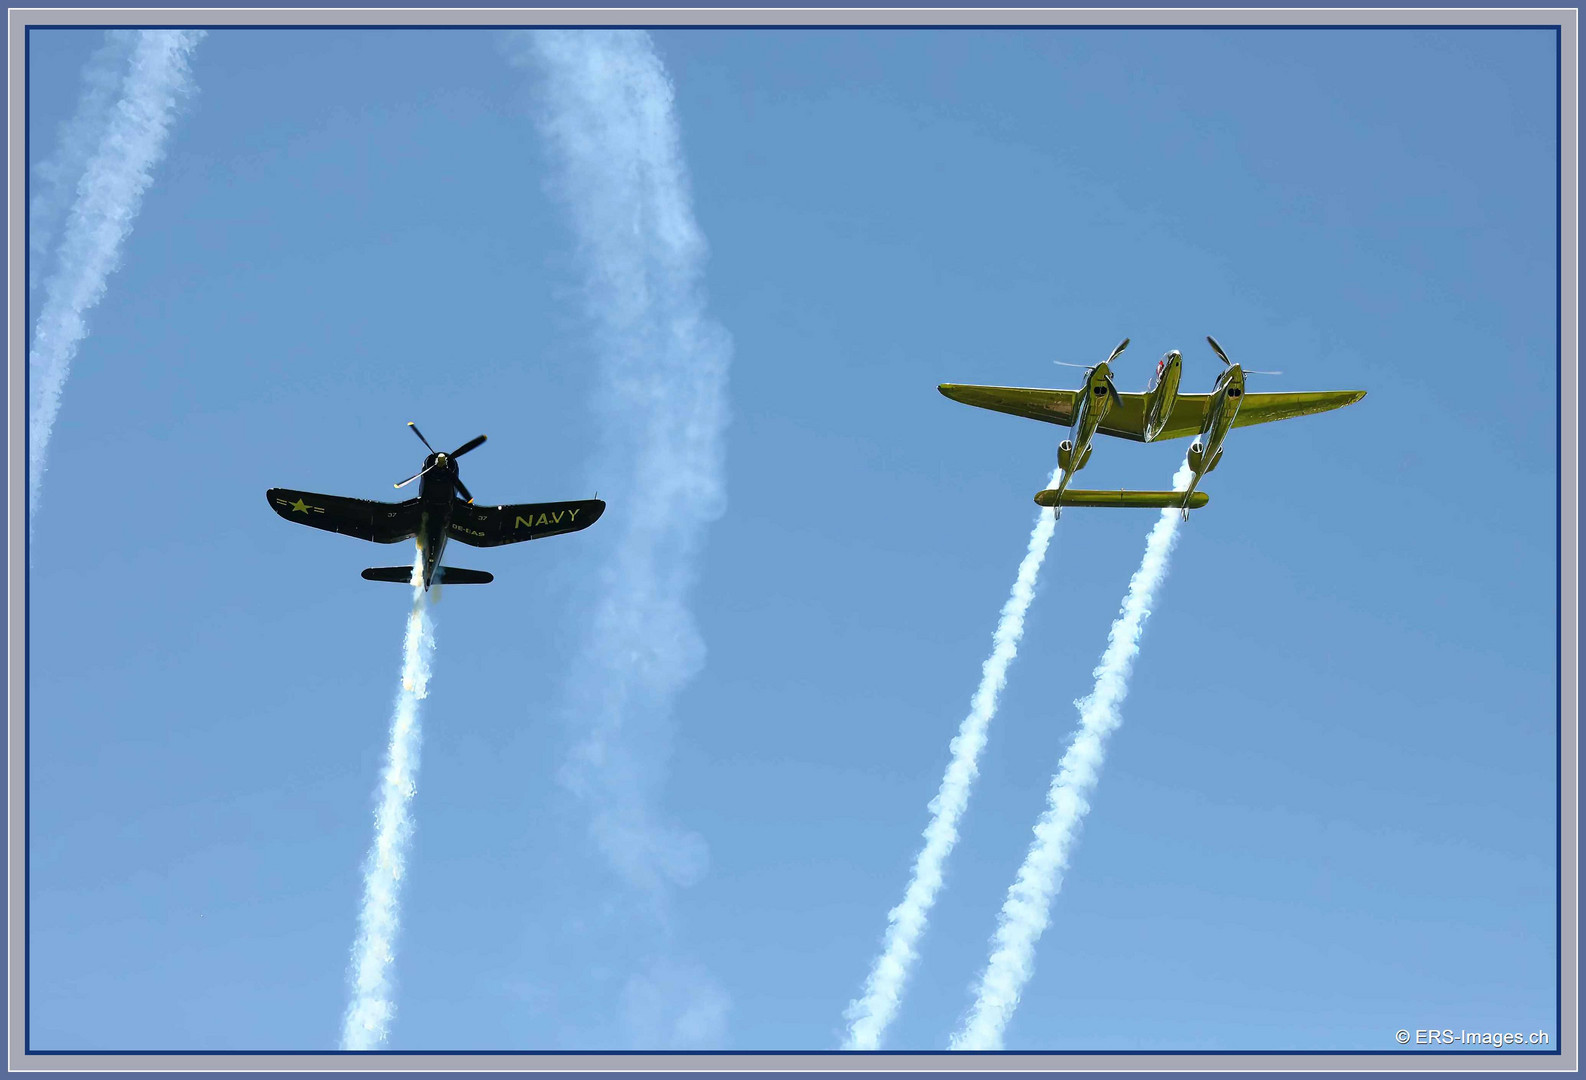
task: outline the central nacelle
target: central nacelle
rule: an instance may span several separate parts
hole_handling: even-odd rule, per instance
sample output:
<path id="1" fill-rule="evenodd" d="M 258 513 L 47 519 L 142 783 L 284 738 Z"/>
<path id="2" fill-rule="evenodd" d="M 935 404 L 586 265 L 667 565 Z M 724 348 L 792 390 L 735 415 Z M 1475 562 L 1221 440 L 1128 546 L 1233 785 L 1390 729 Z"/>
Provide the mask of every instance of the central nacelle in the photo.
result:
<path id="1" fill-rule="evenodd" d="M 1178 352 L 1174 351 L 1165 356 L 1146 393 L 1143 433 L 1145 442 L 1151 442 L 1161 433 L 1171 416 L 1176 402 L 1182 370 L 1181 360 Z"/>

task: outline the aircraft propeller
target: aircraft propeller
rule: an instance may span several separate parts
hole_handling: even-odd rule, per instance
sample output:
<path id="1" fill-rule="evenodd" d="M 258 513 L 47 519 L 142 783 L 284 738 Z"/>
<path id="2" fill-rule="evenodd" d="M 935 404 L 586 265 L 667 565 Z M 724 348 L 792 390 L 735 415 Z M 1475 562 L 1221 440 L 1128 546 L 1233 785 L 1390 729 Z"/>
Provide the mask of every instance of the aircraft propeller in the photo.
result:
<path id="1" fill-rule="evenodd" d="M 467 442 L 451 453 L 450 457 L 454 459 L 468 452 L 482 444 L 486 441 L 487 437 L 482 434 Z"/>
<path id="2" fill-rule="evenodd" d="M 426 474 L 436 466 L 442 456 L 436 452 L 412 421 L 407 425 L 431 452 L 432 460 L 421 471 L 393 486 L 399 489 Z M 476 448 L 487 440 L 487 436 L 482 434 L 465 443 L 446 457 L 454 459 Z M 454 483 L 465 499 L 471 504 L 474 500 L 465 485 L 454 475 Z"/>
<path id="3" fill-rule="evenodd" d="M 1126 337 L 1116 346 L 1107 359 L 1108 364 L 1121 355 L 1130 344 L 1130 339 Z M 1107 387 L 1114 406 L 1121 406 L 1121 397 L 1109 374 L 1107 381 Z"/>
<path id="4" fill-rule="evenodd" d="M 1125 338 L 1112 352 L 1105 362 L 1109 363 L 1116 358 L 1127 348 L 1130 343 L 1130 338 Z M 1062 366 L 1087 370 L 1092 370 L 1095 365 L 1086 365 L 1076 364 L 1055 359 L 1052 363 Z"/>
<path id="5" fill-rule="evenodd" d="M 415 423 L 410 421 L 407 425 L 421 441 L 432 454 L 436 452 L 428 442 L 417 427 Z"/>
<path id="6" fill-rule="evenodd" d="M 1233 366 L 1224 351 L 1215 339 L 1208 335 L 1206 340 L 1217 355 L 1226 366 Z M 1282 371 L 1261 371 L 1249 369 L 1242 369 L 1247 374 L 1270 375 L 1283 375 Z"/>
<path id="7" fill-rule="evenodd" d="M 1130 338 L 1125 338 L 1111 353 L 1105 362 L 1110 364 L 1116 358 L 1123 353 L 1130 343 Z M 1110 396 L 1114 405 L 1121 404 L 1121 397 L 1109 374 L 1106 381 Z M 1084 369 L 1088 372 L 1093 371 L 1096 365 L 1080 365 L 1057 360 L 1052 363 L 1062 366 Z"/>

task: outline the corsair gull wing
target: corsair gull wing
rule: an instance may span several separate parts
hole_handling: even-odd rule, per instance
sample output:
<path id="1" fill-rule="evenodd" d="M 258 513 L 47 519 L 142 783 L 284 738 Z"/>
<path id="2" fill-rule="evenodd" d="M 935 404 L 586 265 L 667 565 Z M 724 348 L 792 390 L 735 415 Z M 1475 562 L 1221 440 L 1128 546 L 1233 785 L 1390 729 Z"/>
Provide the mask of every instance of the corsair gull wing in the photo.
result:
<path id="1" fill-rule="evenodd" d="M 419 500 L 415 499 L 399 503 L 389 503 L 273 487 L 266 494 L 272 508 L 284 519 L 316 528 L 379 543 L 394 543 L 415 537 L 419 529 L 421 513 Z"/>
<path id="2" fill-rule="evenodd" d="M 607 505 L 601 499 L 558 502 L 480 506 L 459 502 L 454 508 L 447 535 L 469 546 L 488 547 L 514 543 L 581 530 L 599 519 Z"/>

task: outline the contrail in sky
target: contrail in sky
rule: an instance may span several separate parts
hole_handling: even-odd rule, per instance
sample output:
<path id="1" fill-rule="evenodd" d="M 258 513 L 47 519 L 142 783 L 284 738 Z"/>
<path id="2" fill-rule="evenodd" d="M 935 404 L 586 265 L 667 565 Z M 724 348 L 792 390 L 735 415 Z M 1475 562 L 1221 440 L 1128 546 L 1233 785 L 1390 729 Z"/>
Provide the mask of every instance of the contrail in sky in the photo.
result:
<path id="1" fill-rule="evenodd" d="M 648 33 L 631 30 L 546 30 L 513 36 L 512 60 L 540 74 L 539 125 L 552 151 L 550 191 L 568 206 L 584 279 L 583 298 L 595 337 L 597 405 L 605 434 L 599 488 L 612 494 L 607 520 L 615 526 L 614 549 L 602 574 L 591 631 L 567 681 L 568 714 L 578 732 L 560 780 L 590 808 L 592 838 L 609 863 L 659 917 L 670 888 L 698 880 L 708 857 L 703 838 L 665 819 L 657 804 L 670 746 L 674 697 L 704 665 L 704 646 L 687 603 L 707 525 L 724 511 L 724 444 L 731 337 L 707 315 L 704 280 L 707 246 L 694 214 L 671 81 Z M 672 1027 L 674 1043 L 710 1044 L 715 1023 L 668 991 L 665 1005 L 695 1011 Z M 707 987 L 702 993 L 712 1017 L 725 1010 L 725 997 Z M 630 988 L 639 999 L 653 997 L 645 987 Z"/>
<path id="2" fill-rule="evenodd" d="M 43 285 L 43 303 L 33 331 L 29 360 L 32 383 L 30 430 L 30 507 L 36 513 L 48 446 L 69 367 L 87 331 L 86 314 L 103 297 L 108 276 L 117 268 L 123 246 L 164 149 L 180 100 L 191 91 L 189 58 L 205 31 L 140 30 L 132 42 L 127 71 L 120 83 L 120 99 L 104 113 L 106 70 L 120 44 L 114 38 L 91 59 L 84 76 L 87 86 L 76 117 L 64 132 L 59 165 L 64 168 L 83 152 L 84 141 L 97 131 L 98 140 L 76 181 L 75 196 L 55 258 L 54 270 Z M 52 196 L 66 180 L 45 169 L 46 186 L 39 224 L 47 226 Z"/>
<path id="3" fill-rule="evenodd" d="M 957 828 L 978 771 L 977 760 L 987 740 L 987 732 L 1023 633 L 1025 619 L 1056 524 L 1053 514 L 1043 509 L 1039 513 L 1009 597 L 1004 605 L 993 637 L 993 651 L 983 664 L 981 681 L 971 701 L 971 708 L 950 745 L 951 758 L 936 796 L 928 806 L 931 816 L 902 902 L 889 912 L 883 948 L 872 967 L 861 998 L 851 1002 L 845 1014 L 851 1025 L 843 1048 L 851 1050 L 877 1050 L 885 1030 L 895 1016 L 930 911 L 943 882 L 943 866 L 958 838 Z M 1047 486 L 1055 488 L 1062 472 L 1055 470 Z"/>
<path id="4" fill-rule="evenodd" d="M 404 638 L 401 683 L 395 704 L 375 820 L 375 838 L 365 862 L 363 902 L 351 966 L 352 997 L 343 1024 L 342 1049 L 371 1050 L 385 1041 L 394 1010 L 391 974 L 398 926 L 400 885 L 413 824 L 408 807 L 415 793 L 421 739 L 420 702 L 426 697 L 434 645 L 433 628 L 422 583 L 422 553 L 414 562 L 412 603 Z"/>
<path id="5" fill-rule="evenodd" d="M 1092 693 L 1076 702 L 1081 723 L 1049 788 L 1048 805 L 1034 828 L 1035 838 L 1002 907 L 990 957 L 969 1015 L 950 1041 L 950 1049 L 1001 1050 L 1005 1028 L 1033 971 L 1035 945 L 1048 922 L 1050 903 L 1058 890 L 1104 758 L 1105 739 L 1121 722 L 1120 708 L 1155 594 L 1165 578 L 1181 521 L 1179 509 L 1164 509 L 1148 536 L 1143 560 L 1131 580 L 1120 611 L 1109 632 L 1108 645 L 1096 669 Z M 1192 473 L 1186 461 L 1175 474 L 1173 488 L 1185 491 Z"/>

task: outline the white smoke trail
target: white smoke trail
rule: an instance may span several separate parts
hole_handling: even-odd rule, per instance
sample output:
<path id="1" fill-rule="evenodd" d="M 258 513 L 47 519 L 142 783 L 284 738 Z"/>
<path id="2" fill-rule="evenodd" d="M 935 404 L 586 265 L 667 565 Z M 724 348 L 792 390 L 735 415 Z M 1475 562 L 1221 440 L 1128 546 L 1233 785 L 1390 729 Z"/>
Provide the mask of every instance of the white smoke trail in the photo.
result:
<path id="1" fill-rule="evenodd" d="M 1149 534 L 1142 562 L 1132 577 L 1119 614 L 1109 632 L 1108 645 L 1094 673 L 1093 692 L 1076 702 L 1081 723 L 1049 788 L 1048 805 L 1034 829 L 1035 838 L 1002 907 L 992 951 L 969 1016 L 951 1040 L 950 1049 L 1001 1050 L 1005 1028 L 1033 971 L 1035 946 L 1049 919 L 1050 902 L 1057 892 L 1102 765 L 1106 739 L 1121 721 L 1120 708 L 1156 591 L 1165 578 L 1181 518 L 1179 509 L 1164 509 Z M 1186 461 L 1172 480 L 1175 491 L 1187 488 L 1192 473 Z"/>
<path id="2" fill-rule="evenodd" d="M 398 927 L 400 885 L 413 824 L 408 807 L 416 791 L 421 739 L 420 703 L 427 695 L 434 638 L 421 576 L 422 552 L 414 564 L 412 604 L 404 637 L 401 681 L 392 718 L 375 822 L 375 838 L 365 862 L 363 901 L 350 972 L 352 997 L 343 1022 L 342 1049 L 369 1050 L 384 1042 L 394 1010 L 391 970 Z"/>
<path id="3" fill-rule="evenodd" d="M 140 30 L 131 49 L 120 97 L 104 122 L 98 145 L 85 164 L 55 260 L 55 268 L 43 286 L 43 305 L 34 328 L 29 358 L 32 380 L 30 431 L 30 507 L 36 513 L 48 446 L 69 367 L 87 331 L 86 313 L 102 299 L 108 277 L 115 269 L 155 167 L 163 155 L 168 134 L 181 99 L 192 90 L 188 58 L 205 33 L 197 30 Z M 94 91 L 89 89 L 83 130 L 93 127 Z M 96 66 L 106 59 L 98 55 L 90 64 L 90 78 L 98 78 Z"/>
<path id="4" fill-rule="evenodd" d="M 977 764 L 1011 664 L 1015 659 L 1042 564 L 1055 530 L 1055 515 L 1043 509 L 1039 514 L 1009 596 L 1002 609 L 993 637 L 993 650 L 983 665 L 981 681 L 971 700 L 971 708 L 950 745 L 951 758 L 936 797 L 927 805 L 931 816 L 902 902 L 890 911 L 883 947 L 867 978 L 863 997 L 850 1003 L 844 1015 L 851 1022 L 844 1050 L 878 1050 L 883 1034 L 895 1016 L 930 911 L 943 882 L 943 866 L 958 838 L 957 824 L 965 810 L 978 769 Z M 1047 486 L 1056 487 L 1061 469 L 1054 472 Z"/>
<path id="5" fill-rule="evenodd" d="M 729 335 L 708 317 L 703 285 L 707 245 L 694 216 L 672 85 L 648 33 L 629 30 L 534 31 L 511 38 L 512 60 L 540 76 L 540 128 L 552 151 L 550 191 L 568 206 L 583 272 L 585 309 L 594 329 L 604 450 L 598 486 L 611 500 L 605 523 L 615 547 L 601 575 L 589 633 L 565 683 L 566 716 L 575 727 L 574 746 L 558 778 L 589 809 L 591 837 L 650 921 L 667 930 L 670 891 L 702 876 L 709 853 L 701 836 L 666 819 L 659 800 L 671 746 L 673 701 L 704 664 L 704 646 L 687 602 L 706 528 L 724 510 L 724 432 L 727 421 L 726 382 L 732 347 Z M 641 1010 L 642 1024 L 627 1023 L 629 1038 L 649 1049 L 720 1046 L 729 999 L 696 963 L 664 957 L 629 981 L 630 1001 L 652 1001 L 667 1015 Z"/>
<path id="6" fill-rule="evenodd" d="M 82 87 L 76 111 L 69 121 L 61 125 L 54 152 L 33 166 L 28 196 L 29 248 L 30 253 L 29 286 L 32 290 L 44 273 L 47 255 L 55 232 L 91 156 L 100 143 L 118 90 L 123 80 L 122 69 L 136 40 L 135 31 L 109 30 L 103 43 L 92 55 L 81 73 Z"/>
<path id="7" fill-rule="evenodd" d="M 706 244 L 693 212 L 671 82 L 648 34 L 629 30 L 534 31 L 514 38 L 514 61 L 542 74 L 540 127 L 554 151 L 552 192 L 568 204 L 585 276 L 584 298 L 597 338 L 599 392 L 607 451 L 599 487 L 612 493 L 607 521 L 619 531 L 595 606 L 592 632 L 568 681 L 575 721 L 584 729 L 561 780 L 592 807 L 592 833 L 603 854 L 628 882 L 653 897 L 699 876 L 707 858 L 701 837 L 659 820 L 655 804 L 670 741 L 668 716 L 675 694 L 702 668 L 704 647 L 686 602 L 705 528 L 724 508 L 723 455 L 730 336 L 707 316 L 703 285 Z"/>

